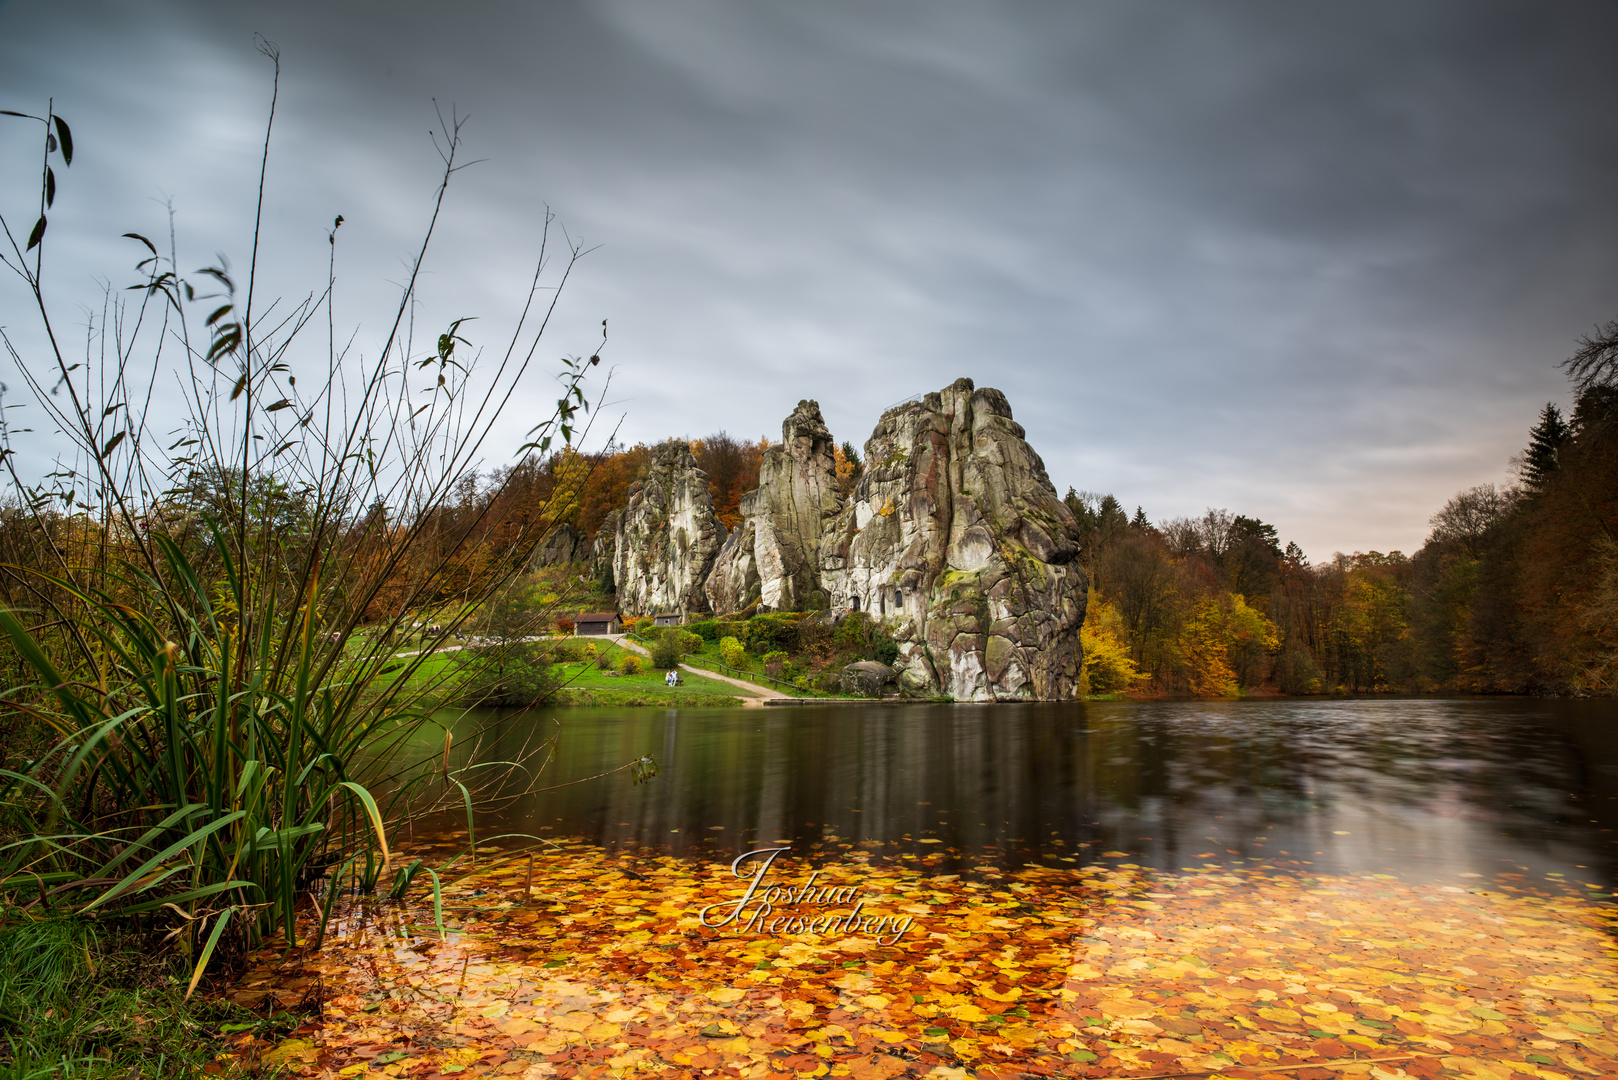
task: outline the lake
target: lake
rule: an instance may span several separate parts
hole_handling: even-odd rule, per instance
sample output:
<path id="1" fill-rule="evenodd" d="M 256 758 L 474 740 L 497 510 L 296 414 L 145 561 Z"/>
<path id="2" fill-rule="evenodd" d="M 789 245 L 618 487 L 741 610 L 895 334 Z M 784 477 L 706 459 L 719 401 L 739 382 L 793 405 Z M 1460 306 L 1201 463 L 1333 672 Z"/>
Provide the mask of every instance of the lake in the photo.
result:
<path id="1" fill-rule="evenodd" d="M 766 846 L 791 846 L 799 857 L 834 856 L 852 848 L 913 858 L 941 873 L 978 864 L 1070 866 L 1105 861 L 1173 871 L 1264 867 L 1307 874 L 1388 873 L 1410 881 L 1481 877 L 1506 888 L 1540 891 L 1560 884 L 1585 895 L 1610 889 L 1618 861 L 1618 702 L 1499 699 L 1288 700 L 998 705 L 837 706 L 733 709 L 548 709 L 480 713 L 459 720 L 456 756 L 467 753 L 471 731 L 482 726 L 491 756 L 507 757 L 535 739 L 554 733 L 556 756 L 529 793 L 479 821 L 480 837 L 506 831 L 577 838 L 612 848 L 650 848 L 707 861 Z M 655 758 L 663 774 L 636 786 L 626 771 L 584 782 L 644 754 Z"/>

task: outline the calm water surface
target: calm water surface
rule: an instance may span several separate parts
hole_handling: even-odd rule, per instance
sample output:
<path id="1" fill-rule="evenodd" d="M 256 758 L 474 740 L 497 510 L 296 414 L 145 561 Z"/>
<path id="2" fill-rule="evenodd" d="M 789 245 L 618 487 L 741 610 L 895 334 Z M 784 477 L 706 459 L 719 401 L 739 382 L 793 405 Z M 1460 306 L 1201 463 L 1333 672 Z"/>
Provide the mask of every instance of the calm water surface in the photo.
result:
<path id="1" fill-rule="evenodd" d="M 712 710 L 558 709 L 483 714 L 460 721 L 462 735 L 482 724 L 498 755 L 548 733 L 558 735 L 556 758 L 539 785 L 555 785 L 602 773 L 643 754 L 655 757 L 663 775 L 639 787 L 625 773 L 524 796 L 480 826 L 479 832 L 516 831 L 714 859 L 763 846 L 791 844 L 798 855 L 837 854 L 851 847 L 921 858 L 941 870 L 979 863 L 1063 865 L 1121 858 L 1161 869 L 1270 866 L 1307 873 L 1384 872 L 1415 880 L 1479 875 L 1500 884 L 1537 890 L 1563 883 L 1579 892 L 1608 891 L 1618 862 L 1618 703 L 1585 701 L 1405 700 L 1102 703 L 1011 706 L 847 706 Z"/>

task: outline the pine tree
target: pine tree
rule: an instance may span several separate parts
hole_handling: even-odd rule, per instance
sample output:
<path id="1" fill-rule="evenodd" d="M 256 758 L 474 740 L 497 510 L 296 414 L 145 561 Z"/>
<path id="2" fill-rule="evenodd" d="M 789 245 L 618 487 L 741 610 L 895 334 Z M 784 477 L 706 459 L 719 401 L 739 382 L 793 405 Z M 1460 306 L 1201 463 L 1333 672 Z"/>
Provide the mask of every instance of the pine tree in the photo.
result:
<path id="1" fill-rule="evenodd" d="M 1546 403 L 1537 424 L 1531 429 L 1529 445 L 1524 455 L 1521 473 L 1523 481 L 1534 490 L 1543 490 L 1556 470 L 1558 453 L 1572 432 L 1555 403 Z"/>

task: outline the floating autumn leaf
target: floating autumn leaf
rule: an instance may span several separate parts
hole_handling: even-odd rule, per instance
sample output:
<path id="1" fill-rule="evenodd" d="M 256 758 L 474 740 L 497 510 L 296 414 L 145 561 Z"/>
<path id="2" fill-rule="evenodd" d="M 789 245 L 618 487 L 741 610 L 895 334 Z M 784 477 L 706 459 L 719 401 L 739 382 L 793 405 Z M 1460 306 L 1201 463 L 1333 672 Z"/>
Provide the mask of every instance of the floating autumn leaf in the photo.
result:
<path id="1" fill-rule="evenodd" d="M 1572 896 L 1519 897 L 1484 889 L 1409 885 L 1380 876 L 1295 878 L 1262 870 L 1155 875 L 1136 867 L 1028 868 L 936 876 L 916 865 L 857 856 L 821 868 L 818 884 L 857 893 L 870 911 L 911 916 L 915 925 L 891 941 L 855 932 L 779 934 L 703 925 L 695 913 L 709 904 L 734 905 L 744 884 L 720 868 L 643 855 L 634 861 L 576 844 L 536 861 L 530 894 L 526 865 L 494 865 L 445 889 L 446 938 L 431 930 L 430 901 L 343 910 L 324 950 L 290 972 L 274 949 L 238 985 L 238 1000 L 294 1002 L 323 983 L 330 1005 L 320 1030 L 269 1051 L 309 1075 L 432 1077 L 494 1074 L 651 1076 L 726 1070 L 748 1076 L 923 1077 L 1264 1075 L 1320 1080 L 1338 1077 L 1564 1077 L 1618 1073 L 1618 992 L 1607 934 L 1617 919 L 1612 905 Z"/>

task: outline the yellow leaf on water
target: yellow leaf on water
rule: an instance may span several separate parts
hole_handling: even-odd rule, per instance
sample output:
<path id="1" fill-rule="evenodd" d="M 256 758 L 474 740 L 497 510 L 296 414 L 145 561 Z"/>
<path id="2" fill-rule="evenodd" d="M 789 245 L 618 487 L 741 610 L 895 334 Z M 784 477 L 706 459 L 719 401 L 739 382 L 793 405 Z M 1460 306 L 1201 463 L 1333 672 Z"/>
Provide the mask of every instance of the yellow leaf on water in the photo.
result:
<path id="1" fill-rule="evenodd" d="M 1300 1014 L 1289 1009 L 1277 1008 L 1261 1008 L 1256 1010 L 1258 1016 L 1274 1023 L 1290 1025 L 1298 1025 L 1301 1020 Z"/>
<path id="2" fill-rule="evenodd" d="M 987 1019 L 988 1014 L 976 1005 L 970 1004 L 964 1004 L 944 1010 L 947 1015 L 968 1023 L 981 1022 Z"/>
<path id="3" fill-rule="evenodd" d="M 718 988 L 709 993 L 710 1000 L 721 1003 L 727 1003 L 741 1000 L 746 995 L 746 989 L 734 988 Z"/>
<path id="4" fill-rule="evenodd" d="M 571 1031 L 582 1032 L 596 1022 L 594 1015 L 586 1012 L 570 1012 L 564 1016 L 553 1019 L 551 1023 L 556 1027 Z"/>
<path id="5" fill-rule="evenodd" d="M 1003 1002 L 1015 1001 L 1022 996 L 1022 992 L 1019 988 L 1013 987 L 1002 993 L 997 992 L 990 986 L 979 984 L 983 996 L 993 1000 Z"/>

